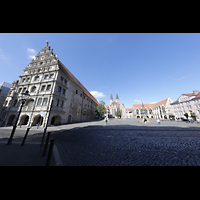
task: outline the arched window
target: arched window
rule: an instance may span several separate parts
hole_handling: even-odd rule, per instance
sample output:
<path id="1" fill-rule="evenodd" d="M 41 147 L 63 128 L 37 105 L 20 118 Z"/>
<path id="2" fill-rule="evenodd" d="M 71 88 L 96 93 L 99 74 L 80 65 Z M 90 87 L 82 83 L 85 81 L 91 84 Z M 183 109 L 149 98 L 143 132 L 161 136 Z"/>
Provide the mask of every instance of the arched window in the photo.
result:
<path id="1" fill-rule="evenodd" d="M 39 80 L 39 76 L 36 76 L 34 80 L 34 81 L 38 81 Z"/>
<path id="2" fill-rule="evenodd" d="M 36 86 L 34 86 L 32 87 L 30 92 L 35 92 L 36 88 Z"/>

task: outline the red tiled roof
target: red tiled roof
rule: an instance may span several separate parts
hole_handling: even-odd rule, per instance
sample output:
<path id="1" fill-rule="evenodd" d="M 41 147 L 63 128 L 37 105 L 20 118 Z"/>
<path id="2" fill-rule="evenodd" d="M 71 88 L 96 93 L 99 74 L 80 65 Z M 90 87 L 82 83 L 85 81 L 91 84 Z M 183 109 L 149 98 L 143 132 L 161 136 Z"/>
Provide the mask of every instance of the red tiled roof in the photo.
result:
<path id="1" fill-rule="evenodd" d="M 126 108 L 126 111 L 132 111 L 132 108 Z"/>
<path id="2" fill-rule="evenodd" d="M 169 105 L 172 105 L 179 102 L 178 101 L 178 100 L 174 102 Z"/>
<path id="3" fill-rule="evenodd" d="M 144 108 L 145 106 L 148 110 L 151 106 L 151 108 L 158 106 L 162 106 L 162 103 L 165 107 L 166 106 L 167 100 L 167 99 L 164 100 L 157 103 L 148 104 L 144 104 Z M 136 108 L 141 109 L 142 105 L 143 104 L 133 104 L 133 106 L 136 110 Z"/>
<path id="4" fill-rule="evenodd" d="M 71 80 L 72 81 L 83 90 L 86 95 L 91 99 L 98 105 L 99 105 L 99 103 L 86 88 L 82 85 L 74 75 L 64 66 L 60 60 L 58 60 L 59 64 L 60 64 L 59 66 L 60 70 L 68 76 Z"/>
<path id="5" fill-rule="evenodd" d="M 185 95 L 196 96 L 200 91 L 198 90 L 194 90 L 193 93 L 186 93 L 182 95 Z"/>
<path id="6" fill-rule="evenodd" d="M 111 105 L 116 105 L 118 104 L 114 101 L 114 103 L 113 101 Z"/>

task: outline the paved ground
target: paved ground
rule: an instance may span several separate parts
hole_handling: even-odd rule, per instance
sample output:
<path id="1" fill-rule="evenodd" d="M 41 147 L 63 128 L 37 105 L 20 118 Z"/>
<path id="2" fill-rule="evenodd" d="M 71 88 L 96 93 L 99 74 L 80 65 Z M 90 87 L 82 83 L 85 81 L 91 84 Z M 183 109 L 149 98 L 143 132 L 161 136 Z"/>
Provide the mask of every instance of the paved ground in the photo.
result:
<path id="1" fill-rule="evenodd" d="M 161 121 L 161 125 L 158 125 L 154 119 L 151 123 L 145 124 L 140 122 L 136 119 L 113 119 L 106 125 L 104 121 L 97 121 L 58 126 L 56 127 L 50 127 L 47 129 L 53 133 L 51 137 L 55 138 L 55 142 L 52 160 L 50 165 L 79 166 L 145 166 L 143 165 L 152 166 L 200 166 L 200 124 L 194 123 L 179 122 Z M 44 166 L 46 161 L 46 157 L 42 157 L 40 150 L 41 137 L 43 129 L 32 128 L 25 144 L 23 147 L 19 146 L 26 131 L 26 127 L 17 128 L 15 136 L 12 145 L 5 145 L 9 136 L 11 131 L 11 127 L 3 128 L 0 128 L 0 165 L 39 165 Z"/>

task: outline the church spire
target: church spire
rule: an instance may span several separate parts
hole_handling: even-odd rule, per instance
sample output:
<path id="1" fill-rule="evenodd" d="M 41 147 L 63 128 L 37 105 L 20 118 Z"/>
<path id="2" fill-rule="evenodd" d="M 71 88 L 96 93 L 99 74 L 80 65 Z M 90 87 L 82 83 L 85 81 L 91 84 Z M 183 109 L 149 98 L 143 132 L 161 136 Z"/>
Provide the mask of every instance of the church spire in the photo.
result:
<path id="1" fill-rule="evenodd" d="M 113 102 L 113 97 L 111 92 L 110 101 L 110 106 Z"/>
<path id="2" fill-rule="evenodd" d="M 116 95 L 116 102 L 119 103 L 119 98 L 117 92 Z"/>
<path id="3" fill-rule="evenodd" d="M 113 101 L 113 97 L 111 92 L 110 101 L 112 99 Z"/>

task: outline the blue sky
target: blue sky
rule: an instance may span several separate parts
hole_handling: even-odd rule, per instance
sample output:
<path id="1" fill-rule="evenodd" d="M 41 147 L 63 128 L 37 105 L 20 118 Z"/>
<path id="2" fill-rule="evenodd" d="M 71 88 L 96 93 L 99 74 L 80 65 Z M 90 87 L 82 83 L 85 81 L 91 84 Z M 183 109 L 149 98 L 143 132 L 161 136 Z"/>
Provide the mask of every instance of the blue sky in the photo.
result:
<path id="1" fill-rule="evenodd" d="M 120 103 L 124 103 L 126 108 L 130 108 L 134 104 L 139 104 L 142 99 L 144 103 L 158 102 L 170 97 L 174 102 L 183 93 L 189 93 L 200 88 L 200 83 L 199 79 L 200 73 L 200 34 L 196 33 L 32 33 L 0 33 L 0 82 L 6 82 L 11 83 L 19 78 L 25 68 L 36 54 L 46 45 L 46 40 L 50 41 L 51 47 L 60 60 L 88 90 L 94 94 L 99 101 L 102 100 L 108 105 L 111 92 L 115 101 L 116 91 L 119 96 Z"/>

